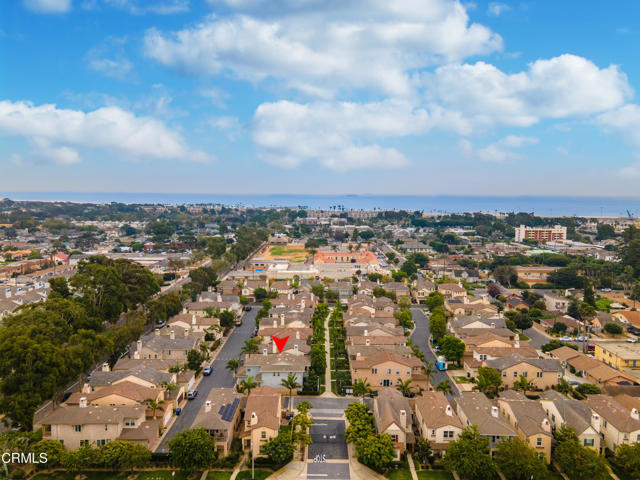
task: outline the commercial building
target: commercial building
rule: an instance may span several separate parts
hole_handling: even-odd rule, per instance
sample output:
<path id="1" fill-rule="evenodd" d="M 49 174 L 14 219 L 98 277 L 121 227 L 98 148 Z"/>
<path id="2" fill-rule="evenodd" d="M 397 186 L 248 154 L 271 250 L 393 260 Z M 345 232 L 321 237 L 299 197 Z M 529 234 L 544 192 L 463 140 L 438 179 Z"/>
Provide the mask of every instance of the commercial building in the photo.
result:
<path id="1" fill-rule="evenodd" d="M 515 242 L 521 242 L 527 239 L 541 242 L 560 241 L 560 242 L 567 239 L 567 227 L 558 225 L 551 227 L 528 227 L 524 225 L 519 225 L 521 226 L 515 229 Z"/>

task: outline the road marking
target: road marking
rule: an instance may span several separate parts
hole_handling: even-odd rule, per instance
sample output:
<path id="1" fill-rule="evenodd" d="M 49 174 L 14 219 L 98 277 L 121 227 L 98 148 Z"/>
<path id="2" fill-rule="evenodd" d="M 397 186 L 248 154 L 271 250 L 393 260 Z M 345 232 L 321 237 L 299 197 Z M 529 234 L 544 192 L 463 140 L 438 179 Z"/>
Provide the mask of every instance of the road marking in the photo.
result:
<path id="1" fill-rule="evenodd" d="M 326 477 L 329 475 L 327 474 L 306 474 L 307 477 Z"/>

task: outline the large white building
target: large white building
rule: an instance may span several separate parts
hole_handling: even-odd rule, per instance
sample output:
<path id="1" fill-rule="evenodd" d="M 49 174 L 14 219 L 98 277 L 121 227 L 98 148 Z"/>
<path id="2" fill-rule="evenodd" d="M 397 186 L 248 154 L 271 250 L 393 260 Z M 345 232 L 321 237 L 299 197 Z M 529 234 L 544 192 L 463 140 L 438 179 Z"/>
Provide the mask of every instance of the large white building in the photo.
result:
<path id="1" fill-rule="evenodd" d="M 567 227 L 558 225 L 551 227 L 528 227 L 524 225 L 519 225 L 521 226 L 515 229 L 515 242 L 521 242 L 526 239 L 528 239 L 545 242 L 558 241 L 566 240 L 567 236 Z"/>

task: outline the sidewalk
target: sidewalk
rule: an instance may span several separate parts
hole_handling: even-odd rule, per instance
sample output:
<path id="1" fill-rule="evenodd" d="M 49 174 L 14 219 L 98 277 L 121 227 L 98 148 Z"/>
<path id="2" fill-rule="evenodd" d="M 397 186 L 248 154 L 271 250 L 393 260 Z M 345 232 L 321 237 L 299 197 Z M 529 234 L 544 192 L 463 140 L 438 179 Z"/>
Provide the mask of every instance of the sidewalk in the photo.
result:
<path id="1" fill-rule="evenodd" d="M 269 478 L 271 480 L 282 480 L 305 479 L 307 478 L 307 462 L 297 461 L 290 461 L 286 466 L 270 475 Z M 233 475 L 230 480 L 236 480 Z"/>

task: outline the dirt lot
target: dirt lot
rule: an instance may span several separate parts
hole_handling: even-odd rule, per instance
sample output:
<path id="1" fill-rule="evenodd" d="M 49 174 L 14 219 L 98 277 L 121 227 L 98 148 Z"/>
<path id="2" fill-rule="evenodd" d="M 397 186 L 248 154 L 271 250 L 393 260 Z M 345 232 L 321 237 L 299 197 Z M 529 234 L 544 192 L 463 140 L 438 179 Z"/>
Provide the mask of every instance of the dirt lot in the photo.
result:
<path id="1" fill-rule="evenodd" d="M 304 246 L 304 244 L 289 244 L 287 245 L 271 245 L 266 247 L 266 251 L 261 256 L 267 260 L 284 259 L 294 262 L 303 263 L 311 254 Z"/>

